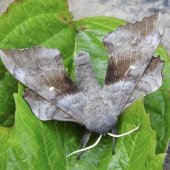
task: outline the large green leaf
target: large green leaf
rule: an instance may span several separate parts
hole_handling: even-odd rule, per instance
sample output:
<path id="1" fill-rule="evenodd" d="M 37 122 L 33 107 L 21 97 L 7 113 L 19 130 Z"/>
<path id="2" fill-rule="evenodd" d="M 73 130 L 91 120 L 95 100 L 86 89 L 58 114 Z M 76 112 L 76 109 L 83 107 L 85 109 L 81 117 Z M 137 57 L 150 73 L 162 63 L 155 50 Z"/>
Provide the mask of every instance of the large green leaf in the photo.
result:
<path id="1" fill-rule="evenodd" d="M 139 101 L 125 112 L 121 117 L 118 124 L 119 129 L 119 133 L 127 131 L 141 123 L 141 127 L 139 131 L 116 141 L 115 153 L 112 157 L 112 137 L 104 136 L 97 147 L 84 153 L 81 160 L 78 161 L 75 156 L 68 158 L 65 156 L 78 148 L 79 142 L 84 130 L 78 125 L 68 123 L 51 121 L 45 122 L 39 121 L 31 112 L 29 107 L 22 98 L 23 88 L 24 87 L 20 86 L 18 94 L 15 94 L 16 111 L 15 115 L 16 119 L 14 127 L 8 128 L 0 127 L 0 156 L 1 158 L 0 169 L 4 170 L 13 169 L 61 169 L 91 169 L 89 170 L 97 169 L 101 170 L 106 169 L 133 169 L 137 167 L 137 169 L 162 169 L 162 165 L 164 154 L 155 154 L 156 137 L 154 132 L 151 128 L 148 116 L 144 110 L 142 101 Z M 53 47 L 58 48 L 62 51 L 65 67 L 70 75 L 74 76 L 74 72 L 72 58 L 79 50 L 84 50 L 90 52 L 92 64 L 98 79 L 102 84 L 104 79 L 107 62 L 107 56 L 106 51 L 101 41 L 103 36 L 110 31 L 115 29 L 120 25 L 124 24 L 123 21 L 110 17 L 95 17 L 82 19 L 73 23 L 70 18 L 70 14 L 68 11 L 66 1 L 60 0 L 23 0 L 15 3 L 9 7 L 9 11 L 0 18 L 0 31 L 3 35 L 0 35 L 0 48 L 18 48 L 29 47 L 35 45 L 42 45 L 48 47 Z M 7 83 L 16 88 L 12 80 L 6 80 Z M 6 71 L 0 72 L 3 76 L 2 80 L 5 81 L 5 77 Z M 11 93 L 16 90 L 12 90 L 9 94 L 10 98 L 9 101 L 12 102 Z M 3 104 L 2 109 L 11 107 Z M 90 143 L 94 142 L 97 136 L 94 136 Z M 2 88 L 6 88 L 5 84 Z"/>
<path id="2" fill-rule="evenodd" d="M 153 128 L 153 129 L 157 131 L 157 145 L 156 152 L 159 153 L 164 152 L 166 151 L 170 136 L 170 58 L 168 54 L 165 49 L 166 48 L 160 47 L 157 50 L 156 55 L 160 55 L 163 60 L 165 61 L 165 63 L 163 71 L 163 84 L 159 90 L 154 93 L 150 95 L 145 98 L 145 104 L 146 110 L 149 114 L 150 113 L 151 124 Z"/>
<path id="3" fill-rule="evenodd" d="M 29 106 L 25 102 L 22 97 L 23 87 L 19 85 L 19 93 L 14 95 L 16 104 L 16 119 L 15 126 L 11 128 L 0 127 L 0 145 L 1 147 L 0 152 L 1 160 L 0 169 L 4 170 L 9 169 L 15 170 L 22 169 L 31 169 L 35 170 L 39 169 L 43 170 L 50 169 L 65 169 L 74 170 L 78 169 L 85 170 L 89 169 L 91 170 L 96 169 L 100 170 L 107 169 L 127 169 L 131 170 L 136 168 L 140 170 L 147 169 L 145 170 L 157 169 L 161 169 L 164 156 L 164 154 L 155 155 L 155 149 L 156 139 L 155 132 L 151 129 L 148 116 L 145 112 L 142 101 L 138 101 L 135 105 L 127 110 L 120 119 L 119 126 L 120 132 L 124 132 L 129 130 L 140 124 L 141 124 L 140 130 L 128 136 L 117 140 L 115 148 L 115 155 L 112 156 L 112 141 L 110 137 L 104 137 L 97 147 L 84 153 L 81 160 L 78 161 L 75 155 L 67 159 L 66 155 L 78 148 L 79 140 L 83 130 L 77 125 L 69 123 L 56 122 L 54 121 L 43 122 L 37 119 L 30 110 Z"/>

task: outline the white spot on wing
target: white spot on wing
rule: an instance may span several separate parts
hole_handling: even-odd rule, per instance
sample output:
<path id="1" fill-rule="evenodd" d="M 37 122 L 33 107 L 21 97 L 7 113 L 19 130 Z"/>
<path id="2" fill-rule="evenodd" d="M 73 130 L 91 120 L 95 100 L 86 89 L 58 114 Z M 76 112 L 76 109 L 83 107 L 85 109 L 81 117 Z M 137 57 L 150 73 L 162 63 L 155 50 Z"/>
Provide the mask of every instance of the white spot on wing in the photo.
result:
<path id="1" fill-rule="evenodd" d="M 130 69 L 136 69 L 138 67 L 136 67 L 132 65 L 131 64 Z"/>
<path id="2" fill-rule="evenodd" d="M 52 87 L 50 87 L 49 91 L 53 91 L 54 89 L 53 85 Z"/>

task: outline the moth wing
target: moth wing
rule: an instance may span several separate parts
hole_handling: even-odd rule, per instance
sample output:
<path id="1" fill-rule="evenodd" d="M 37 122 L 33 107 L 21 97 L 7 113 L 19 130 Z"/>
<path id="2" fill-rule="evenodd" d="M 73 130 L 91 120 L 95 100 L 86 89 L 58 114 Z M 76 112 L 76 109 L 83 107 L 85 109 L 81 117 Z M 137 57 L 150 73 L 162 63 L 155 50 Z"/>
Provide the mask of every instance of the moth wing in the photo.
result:
<path id="1" fill-rule="evenodd" d="M 65 72 L 60 53 L 58 49 L 53 49 L 41 47 L 32 47 L 34 48 L 26 49 L 2 50 L 1 51 L 1 58 L 4 64 L 11 74 L 22 83 L 28 87 L 33 91 L 44 99 L 51 103 L 55 106 L 64 111 L 70 117 L 76 119 L 74 120 L 80 123 L 83 123 L 83 119 L 80 113 L 85 106 L 83 94 L 77 90 L 75 85 Z M 81 101 L 82 102 L 76 102 Z M 50 118 L 53 119 L 53 117 Z"/>
<path id="2" fill-rule="evenodd" d="M 28 103 L 30 106 L 32 111 L 36 116 L 38 118 L 41 120 L 50 120 L 52 119 L 62 121 L 70 121 L 75 122 L 77 121 L 73 118 L 72 118 L 66 113 L 58 107 L 48 101 L 42 97 L 31 90 L 26 90 L 24 94 L 24 98 Z"/>
<path id="3" fill-rule="evenodd" d="M 163 32 L 162 14 L 158 13 L 158 14 L 148 17 L 144 17 L 142 21 L 134 23 L 129 23 L 124 26 L 120 27 L 116 32 L 112 32 L 104 37 L 103 41 L 108 51 L 109 59 L 107 71 L 105 80 L 104 91 L 114 104 L 115 106 L 115 114 L 119 114 L 122 112 L 126 105 L 138 82 L 145 71 L 150 62 L 153 55 L 161 39 Z"/>
<path id="4" fill-rule="evenodd" d="M 154 92 L 159 89 L 162 84 L 162 71 L 164 63 L 159 57 L 152 57 L 151 61 L 144 73 L 142 77 L 141 77 L 134 90 L 127 103 L 126 108 L 136 101 L 138 98 L 143 97 L 149 94 Z"/>

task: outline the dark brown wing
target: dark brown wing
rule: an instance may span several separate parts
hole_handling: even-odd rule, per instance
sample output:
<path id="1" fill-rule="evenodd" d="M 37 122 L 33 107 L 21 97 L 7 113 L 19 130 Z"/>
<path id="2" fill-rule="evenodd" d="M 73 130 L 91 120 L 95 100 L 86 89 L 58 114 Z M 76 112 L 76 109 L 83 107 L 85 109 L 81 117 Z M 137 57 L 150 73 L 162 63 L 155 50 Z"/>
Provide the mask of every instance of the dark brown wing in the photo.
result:
<path id="1" fill-rule="evenodd" d="M 37 109 L 39 109 L 43 102 L 54 105 L 53 108 L 57 107 L 56 113 L 60 109 L 62 114 L 64 111 L 66 115 L 72 119 L 74 119 L 76 122 L 83 123 L 83 120 L 81 116 L 80 112 L 84 106 L 83 99 L 84 99 L 83 94 L 77 91 L 75 86 L 73 82 L 69 78 L 66 74 L 63 66 L 60 52 L 56 49 L 50 49 L 42 47 L 33 47 L 35 48 L 25 49 L 4 50 L 1 51 L 1 57 L 3 62 L 8 70 L 22 83 L 31 89 L 33 93 L 28 93 L 26 99 L 30 103 L 28 99 L 32 98 L 32 100 L 38 99 Z M 43 117 L 44 120 L 54 119 L 54 116 L 50 118 L 49 115 L 47 118 Z M 75 104 L 81 98 L 82 102 Z M 62 115 L 58 118 L 61 119 Z M 57 120 L 57 115 L 55 117 Z M 65 115 L 62 117 L 65 118 Z M 33 107 L 32 105 L 29 106 Z M 38 96 L 35 95 L 38 94 Z"/>
<path id="2" fill-rule="evenodd" d="M 104 37 L 103 41 L 108 51 L 109 56 L 109 60 L 108 67 L 106 75 L 104 90 L 107 96 L 111 99 L 115 106 L 115 110 L 118 115 L 125 107 L 138 82 L 145 71 L 161 39 L 163 32 L 162 16 L 159 12 L 158 14 L 148 17 L 144 18 L 142 21 L 134 23 L 129 23 L 126 25 L 121 27 L 115 32 L 110 33 Z"/>

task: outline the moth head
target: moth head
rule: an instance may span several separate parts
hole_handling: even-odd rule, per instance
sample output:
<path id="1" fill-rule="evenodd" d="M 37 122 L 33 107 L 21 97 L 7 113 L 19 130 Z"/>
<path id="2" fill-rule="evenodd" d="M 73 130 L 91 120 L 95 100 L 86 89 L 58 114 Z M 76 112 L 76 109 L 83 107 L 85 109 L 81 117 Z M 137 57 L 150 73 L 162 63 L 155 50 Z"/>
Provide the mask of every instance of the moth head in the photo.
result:
<path id="1" fill-rule="evenodd" d="M 90 61 L 89 57 L 89 53 L 82 51 L 81 51 L 75 56 L 74 60 L 77 66 L 85 65 L 89 63 Z"/>

